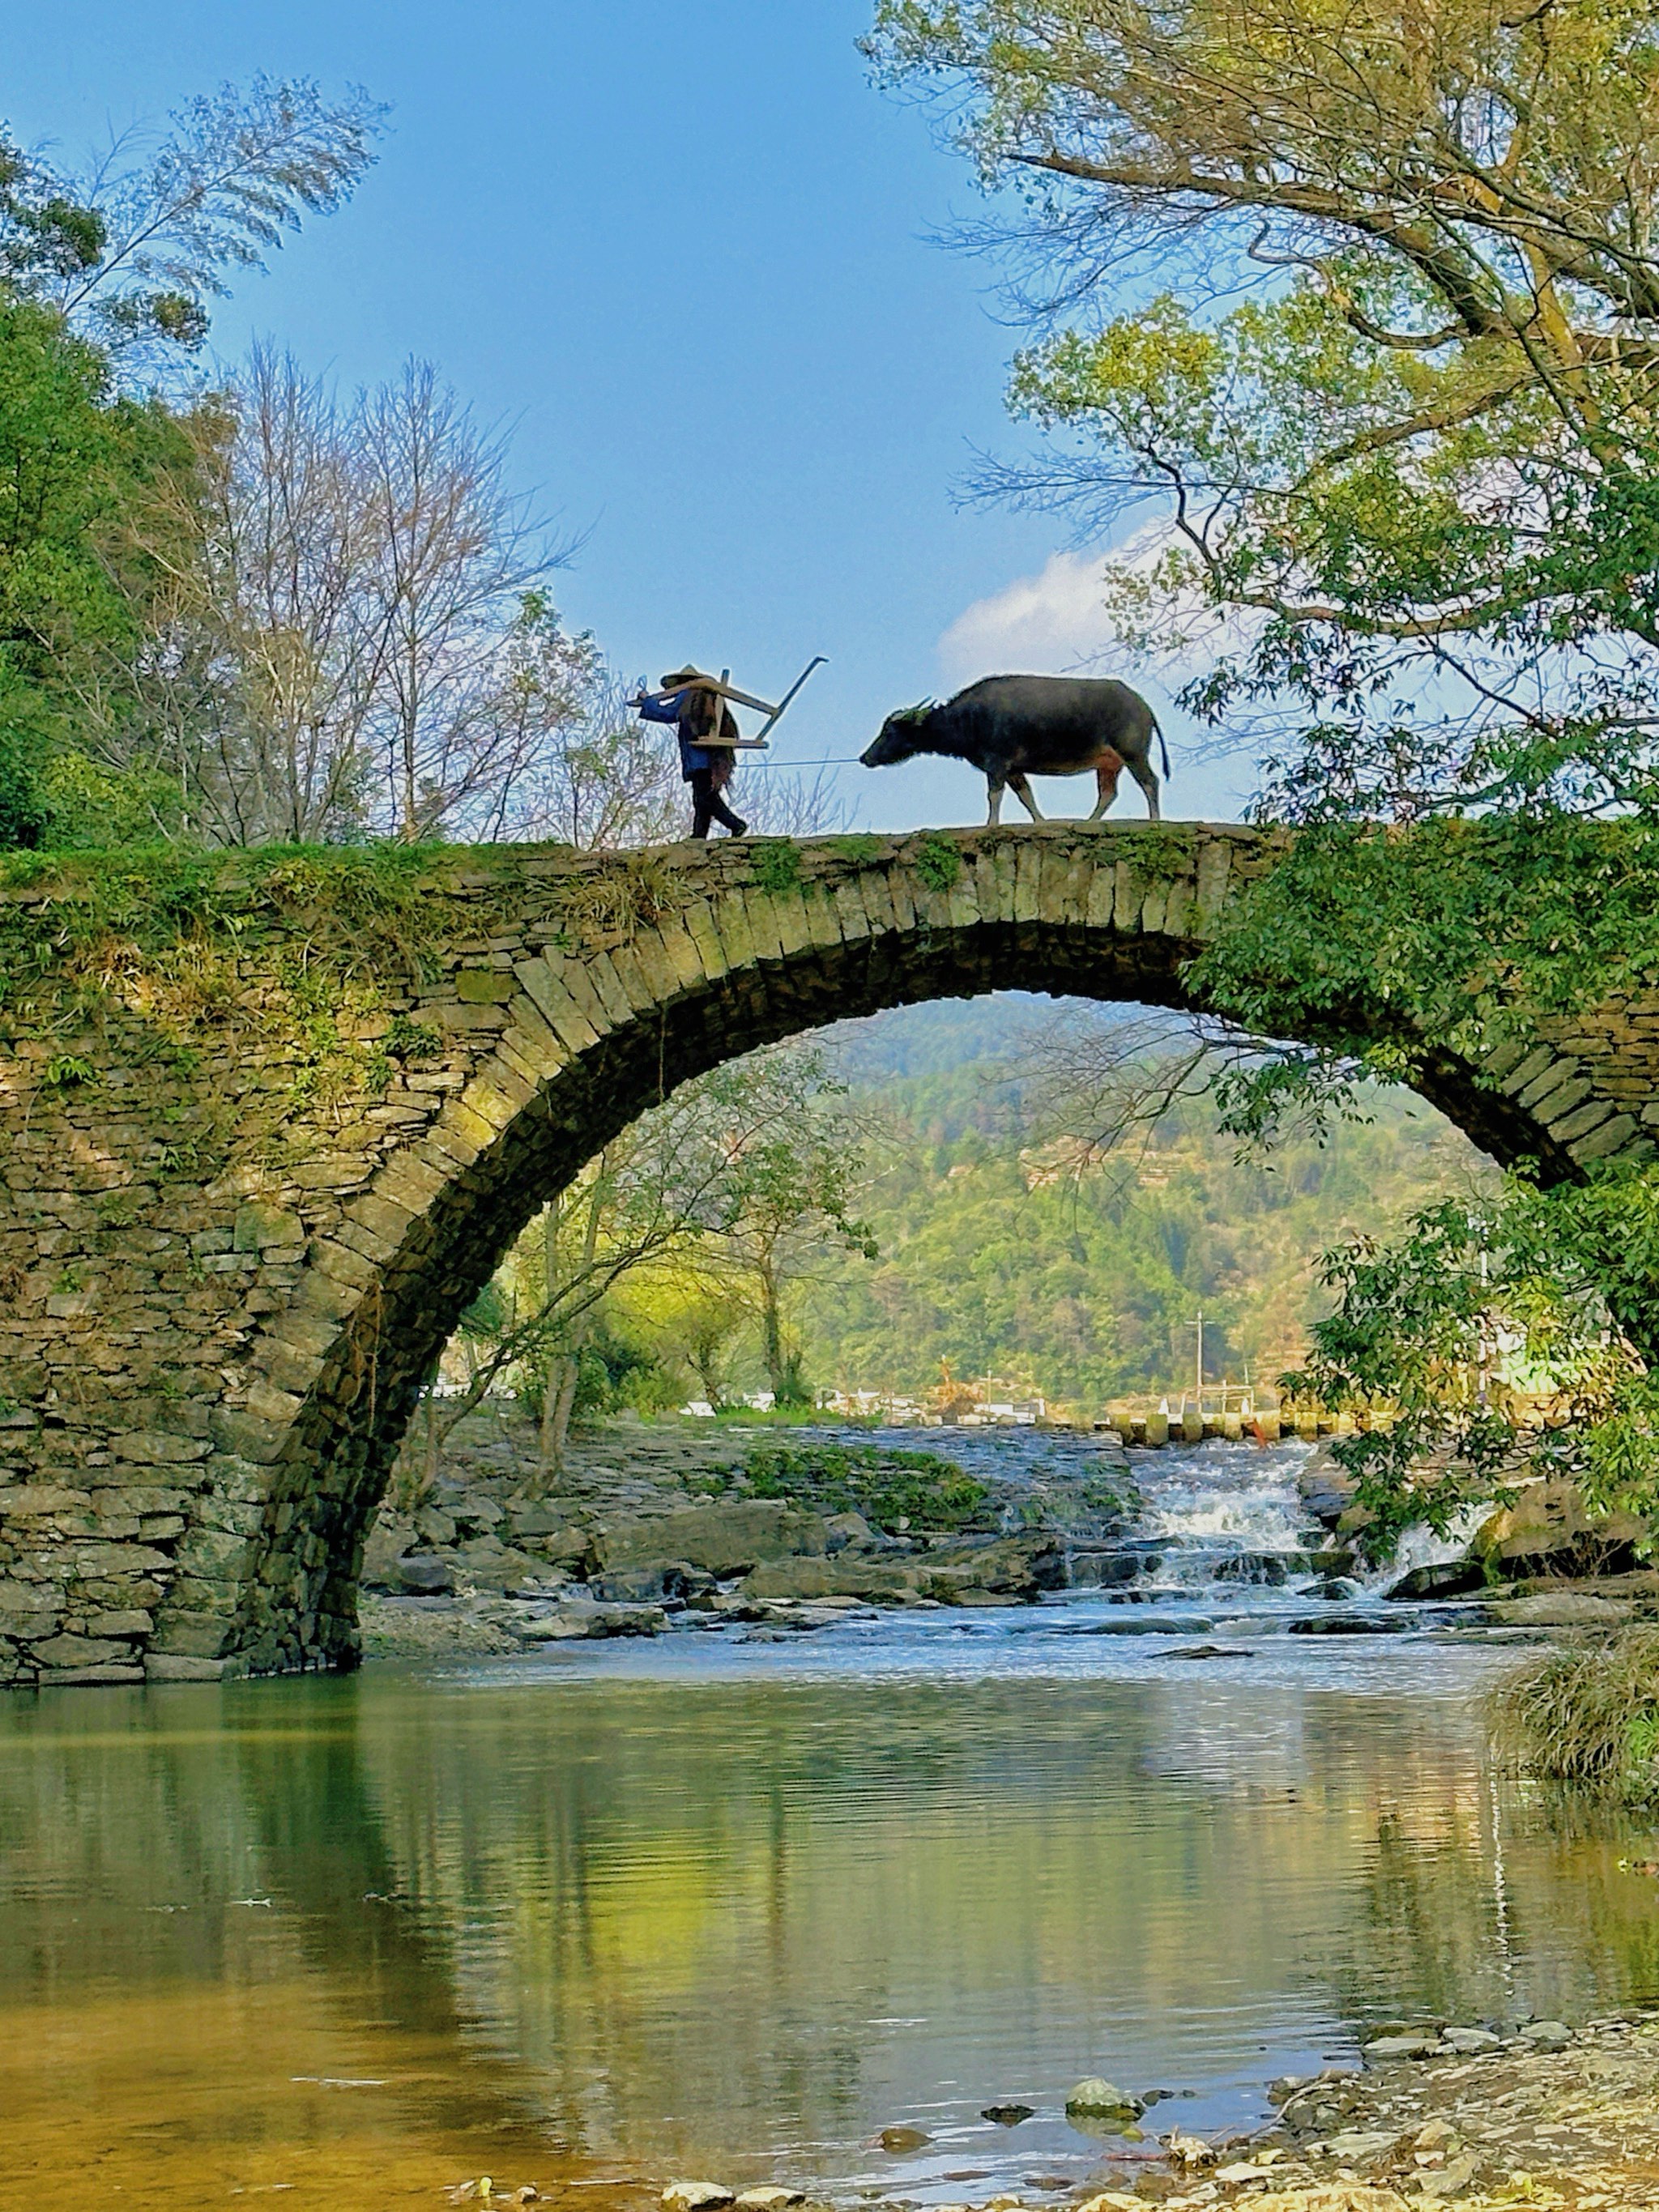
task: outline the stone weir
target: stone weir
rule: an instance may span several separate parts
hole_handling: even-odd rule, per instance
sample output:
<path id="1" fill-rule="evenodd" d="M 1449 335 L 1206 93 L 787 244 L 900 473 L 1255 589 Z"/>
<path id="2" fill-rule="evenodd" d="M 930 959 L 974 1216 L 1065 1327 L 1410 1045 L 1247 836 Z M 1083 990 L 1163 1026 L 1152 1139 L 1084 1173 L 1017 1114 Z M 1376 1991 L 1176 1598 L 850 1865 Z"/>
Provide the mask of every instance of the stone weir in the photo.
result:
<path id="1" fill-rule="evenodd" d="M 259 854 L 45 868 L 0 897 L 0 1683 L 101 1683 L 349 1665 L 357 1654 L 356 1586 L 362 1546 L 402 1432 L 441 1345 L 526 1220 L 620 1130 L 685 1079 L 787 1034 L 906 1002 L 1010 988 L 1191 1008 L 1187 967 L 1238 896 L 1286 850 L 1285 836 L 1229 826 L 1045 826 L 678 847 L 605 857 L 526 846 L 420 854 Z M 1601 1010 L 1571 1028 L 1521 1021 L 1485 1029 L 1473 1054 L 1427 1040 L 1419 1086 L 1489 1150 L 1569 1175 L 1587 1160 L 1639 1150 L 1659 1057 L 1659 1000 Z M 1398 1035 L 1400 1016 L 1378 1002 L 1376 1031 Z"/>

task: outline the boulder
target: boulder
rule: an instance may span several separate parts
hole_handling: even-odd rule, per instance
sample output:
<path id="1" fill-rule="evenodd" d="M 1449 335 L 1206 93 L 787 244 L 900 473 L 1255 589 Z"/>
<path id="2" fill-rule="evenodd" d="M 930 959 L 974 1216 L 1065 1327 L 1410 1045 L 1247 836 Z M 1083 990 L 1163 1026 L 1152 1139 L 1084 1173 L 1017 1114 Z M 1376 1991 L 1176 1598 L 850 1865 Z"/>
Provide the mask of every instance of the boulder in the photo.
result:
<path id="1" fill-rule="evenodd" d="M 881 2147 L 890 2154 L 902 2154 L 925 2148 L 932 2142 L 931 2136 L 923 2130 L 911 2126 L 896 2125 L 881 2130 L 878 2138 Z"/>
<path id="2" fill-rule="evenodd" d="M 493 1498 L 483 1493 L 468 1492 L 451 1501 L 449 1511 L 459 1534 L 487 1534 L 497 1528 L 507 1518 L 504 1509 Z"/>
<path id="3" fill-rule="evenodd" d="M 511 1632 L 525 1643 L 532 1643 L 655 1635 L 667 1628 L 667 1616 L 656 1606 L 598 1603 L 586 1601 L 569 1601 L 550 1610 L 535 1611 L 507 1623 Z"/>
<path id="4" fill-rule="evenodd" d="M 872 1532 L 870 1523 L 856 1510 L 826 1517 L 823 1527 L 828 1550 L 832 1554 L 850 1546 L 860 1547 L 868 1546 L 872 1540 Z"/>
<path id="5" fill-rule="evenodd" d="M 661 2201 L 665 2212 L 721 2212 L 734 2203 L 734 2192 L 719 2185 L 698 2180 L 680 2180 L 672 2183 L 663 2191 Z"/>
<path id="6" fill-rule="evenodd" d="M 915 1570 L 902 1564 L 854 1557 L 846 1550 L 834 1557 L 797 1556 L 759 1565 L 745 1577 L 740 1589 L 743 1598 L 750 1601 L 775 1599 L 817 1599 L 839 1595 L 887 1599 L 915 1589 Z"/>
<path id="7" fill-rule="evenodd" d="M 1353 1500 L 1356 1482 L 1337 1462 L 1328 1445 L 1321 1445 L 1311 1454 L 1298 1474 L 1297 1486 L 1302 1504 L 1313 1518 L 1328 1527 L 1335 1527 Z"/>
<path id="8" fill-rule="evenodd" d="M 506 1547 L 493 1536 L 483 1536 L 459 1547 L 455 1554 L 457 1566 L 477 1589 L 502 1591 L 540 1573 L 544 1564 L 526 1553 Z"/>
<path id="9" fill-rule="evenodd" d="M 1066 1552 L 1052 1537 L 1039 1534 L 975 1543 L 935 1547 L 917 1565 L 917 1585 L 924 1595 L 946 1603 L 964 1601 L 963 1593 L 975 1590 L 1030 1603 L 1044 1593 L 1066 1588 L 1068 1577 Z"/>
<path id="10" fill-rule="evenodd" d="M 1636 1608 L 1632 1600 L 1609 1597 L 1583 1590 L 1565 1589 L 1556 1592 L 1542 1592 L 1492 1603 L 1486 1610 L 1486 1618 L 1501 1626 L 1535 1628 L 1613 1626 L 1633 1618 Z"/>
<path id="11" fill-rule="evenodd" d="M 1246 1552 L 1218 1562 L 1213 1572 L 1216 1582 L 1270 1587 L 1282 1586 L 1287 1578 L 1287 1556 L 1267 1552 Z"/>
<path id="12" fill-rule="evenodd" d="M 374 1524 L 366 1540 L 359 1577 L 363 1585 L 372 1589 L 396 1590 L 403 1587 L 398 1570 L 400 1559 L 418 1549 L 418 1540 L 411 1522 L 382 1513 Z"/>
<path id="13" fill-rule="evenodd" d="M 453 1591 L 455 1585 L 454 1570 L 449 1562 L 432 1555 L 414 1554 L 398 1559 L 394 1566 L 395 1579 L 390 1586 L 409 1595 L 447 1595 Z"/>
<path id="14" fill-rule="evenodd" d="M 716 1500 L 647 1518 L 617 1522 L 599 1540 L 600 1564 L 606 1571 L 667 1559 L 683 1561 L 723 1577 L 799 1555 L 822 1557 L 829 1548 L 823 1520 L 781 1500 L 737 1498 Z"/>
<path id="15" fill-rule="evenodd" d="M 1486 1587 L 1486 1570 L 1480 1560 L 1468 1558 L 1423 1565 L 1410 1569 L 1389 1587 L 1384 1595 L 1390 1600 L 1425 1600 L 1469 1595 Z"/>
<path id="16" fill-rule="evenodd" d="M 584 1529 L 571 1522 L 568 1513 L 539 1501 L 514 1504 L 501 1532 L 518 1548 L 526 1550 L 544 1560 L 580 1573 L 593 1572 L 599 1564 L 593 1538 Z"/>
<path id="17" fill-rule="evenodd" d="M 659 1560 L 605 1572 L 592 1577 L 589 1585 L 596 1597 L 605 1601 L 630 1603 L 684 1602 L 707 1594 L 716 1587 L 714 1576 L 683 1560 Z"/>
<path id="18" fill-rule="evenodd" d="M 1078 2082 L 1066 2097 L 1065 2108 L 1067 2115 L 1136 2118 L 1146 2109 L 1143 2100 L 1121 2090 L 1103 2077 L 1088 2077 Z"/>
<path id="19" fill-rule="evenodd" d="M 1470 1550 L 1493 1579 L 1538 1576 L 1564 1577 L 1628 1572 L 1638 1565 L 1638 1548 L 1650 1533 L 1642 1519 L 1625 1512 L 1600 1518 L 1589 1511 L 1576 1486 L 1563 1478 L 1549 1478 L 1525 1485 L 1510 1505 L 1495 1510 L 1477 1532 Z"/>

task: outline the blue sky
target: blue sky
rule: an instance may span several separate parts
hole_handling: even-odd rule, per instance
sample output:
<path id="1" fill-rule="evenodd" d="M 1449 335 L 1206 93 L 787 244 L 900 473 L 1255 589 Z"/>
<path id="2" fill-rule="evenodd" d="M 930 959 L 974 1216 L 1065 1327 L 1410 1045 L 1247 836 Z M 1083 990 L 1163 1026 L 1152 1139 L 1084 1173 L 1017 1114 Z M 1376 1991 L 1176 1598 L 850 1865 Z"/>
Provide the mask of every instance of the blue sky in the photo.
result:
<path id="1" fill-rule="evenodd" d="M 265 335 L 348 386 L 380 378 L 412 353 L 434 360 L 486 420 L 512 426 L 514 468 L 562 529 L 586 536 L 559 597 L 629 675 L 696 659 L 770 692 L 817 652 L 830 657 L 778 733 L 779 759 L 855 753 L 890 709 L 1002 666 L 1064 669 L 1103 641 L 1086 563 L 1066 556 L 1054 521 L 957 503 L 975 450 L 1018 447 L 1000 395 L 1016 333 L 1000 321 L 987 268 L 936 245 L 929 234 L 978 205 L 965 166 L 936 144 L 923 115 L 873 89 L 855 47 L 869 0 L 64 0 L 9 21 L 0 108 L 17 137 L 69 159 L 197 90 L 258 70 L 362 83 L 393 110 L 380 161 L 345 211 L 308 229 L 220 311 L 214 342 L 229 357 Z M 881 774 L 844 769 L 840 785 L 861 823 L 879 828 L 981 819 L 983 792 L 964 769 L 923 763 Z M 1164 714 L 1178 754 L 1172 814 L 1235 812 L 1229 771 L 1180 762 L 1182 719 Z"/>

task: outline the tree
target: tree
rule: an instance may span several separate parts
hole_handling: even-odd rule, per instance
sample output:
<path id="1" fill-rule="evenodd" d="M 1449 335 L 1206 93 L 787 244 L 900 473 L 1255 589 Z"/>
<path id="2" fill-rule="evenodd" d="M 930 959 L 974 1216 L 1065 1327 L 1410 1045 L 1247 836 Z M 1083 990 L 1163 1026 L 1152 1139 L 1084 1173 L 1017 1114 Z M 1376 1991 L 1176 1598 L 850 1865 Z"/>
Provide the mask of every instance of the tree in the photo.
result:
<path id="1" fill-rule="evenodd" d="M 1653 1282 L 1659 1278 L 1659 1187 L 1597 1181 L 1556 1195 L 1513 1178 L 1499 1191 L 1480 1200 L 1447 1200 L 1418 1211 L 1396 1242 L 1356 1237 L 1325 1255 L 1321 1272 L 1336 1309 L 1315 1326 L 1308 1367 L 1284 1382 L 1327 1404 L 1388 1408 L 1387 1421 L 1345 1442 L 1341 1455 L 1359 1480 L 1357 1500 L 1372 1516 L 1365 1538 L 1375 1555 L 1386 1558 L 1402 1528 L 1424 1522 L 1443 1535 L 1461 1510 L 1510 1494 L 1516 1481 L 1542 1472 L 1573 1478 L 1590 1510 L 1659 1514 L 1659 1382 L 1638 1346 L 1651 1334 Z"/>
<path id="2" fill-rule="evenodd" d="M 0 133 L 0 846 L 152 836 L 191 824 L 175 758 L 157 766 L 153 693 L 189 694 L 198 712 L 224 678 L 198 652 L 175 653 L 177 580 L 199 540 L 198 453 L 210 413 L 192 424 L 154 395 L 135 396 L 145 374 L 202 343 L 210 299 L 224 292 L 229 270 L 254 265 L 309 213 L 330 211 L 346 198 L 369 161 L 380 115 L 358 92 L 331 105 L 308 83 L 258 79 L 243 92 L 229 87 L 180 111 L 146 155 L 130 142 L 82 179 L 62 177 Z"/>
<path id="3" fill-rule="evenodd" d="M 411 842 L 443 828 L 464 830 L 480 803 L 499 817 L 504 796 L 527 767 L 538 723 L 514 712 L 511 635 L 521 621 L 544 622 L 547 611 L 540 586 L 570 551 L 551 547 L 507 483 L 505 445 L 483 431 L 428 363 L 410 362 L 398 378 L 360 399 L 345 428 L 365 563 L 360 620 L 377 675 L 374 707 L 386 793 L 382 813 Z"/>
<path id="4" fill-rule="evenodd" d="M 1016 367 L 1013 403 L 1059 437 L 1049 461 L 1003 480 L 1026 496 L 1073 508 L 1091 531 L 1139 502 L 1161 510 L 1158 543 L 1115 564 L 1109 592 L 1132 641 L 1188 650 L 1200 633 L 1216 664 L 1186 695 L 1206 714 L 1264 708 L 1280 726 L 1266 781 L 1276 811 L 1417 815 L 1480 799 L 1593 806 L 1644 799 L 1652 781 L 1659 484 L 1653 403 L 1659 366 L 1659 282 L 1651 120 L 1659 65 L 1650 10 L 1620 0 L 1577 0 L 1515 14 L 1484 0 L 1366 0 L 1334 14 L 1318 0 L 1188 0 L 1151 12 L 1133 0 L 882 0 L 872 49 L 889 75 L 948 87 L 962 139 L 990 182 L 1028 181 L 1023 242 L 1054 270 L 1075 326 L 1047 332 Z M 1251 288 L 1238 305 L 1192 307 L 1169 293 L 1114 314 L 1105 281 L 1151 259 L 1200 270 L 1208 299 Z M 1314 726 L 1284 731 L 1287 709 Z"/>
<path id="5" fill-rule="evenodd" d="M 88 712 L 104 757 L 125 767 L 138 760 L 176 775 L 185 817 L 197 833 L 218 842 L 307 842 L 376 832 L 404 837 L 502 834 L 562 726 L 583 717 L 601 672 L 592 640 L 565 634 L 543 587 L 564 553 L 534 529 L 505 479 L 505 454 L 424 364 L 346 404 L 288 356 L 260 347 L 216 404 L 197 410 L 195 471 L 131 532 L 145 597 L 134 609 L 135 653 L 108 685 L 114 712 Z"/>
<path id="6" fill-rule="evenodd" d="M 175 110 L 160 135 L 140 130 L 118 141 L 84 174 L 64 176 L 0 137 L 0 276 L 56 313 L 136 377 L 171 355 L 199 348 L 207 334 L 211 301 L 227 295 L 230 273 L 258 267 L 309 215 L 332 213 L 347 199 L 373 161 L 386 112 L 357 87 L 331 102 L 311 79 L 276 80 L 259 75 L 244 88 L 227 83 Z"/>
<path id="7" fill-rule="evenodd" d="M 867 1224 L 853 1215 L 871 1133 L 870 1117 L 846 1105 L 847 1086 L 834 1079 L 821 1049 L 796 1042 L 772 1048 L 705 1078 L 706 1097 L 728 1156 L 730 1221 L 720 1235 L 722 1261 L 733 1279 L 746 1285 L 760 1330 L 762 1361 L 779 1405 L 806 1403 L 800 1346 L 789 1340 L 784 1316 L 789 1291 L 814 1255 L 839 1246 L 876 1259 L 878 1251 Z"/>

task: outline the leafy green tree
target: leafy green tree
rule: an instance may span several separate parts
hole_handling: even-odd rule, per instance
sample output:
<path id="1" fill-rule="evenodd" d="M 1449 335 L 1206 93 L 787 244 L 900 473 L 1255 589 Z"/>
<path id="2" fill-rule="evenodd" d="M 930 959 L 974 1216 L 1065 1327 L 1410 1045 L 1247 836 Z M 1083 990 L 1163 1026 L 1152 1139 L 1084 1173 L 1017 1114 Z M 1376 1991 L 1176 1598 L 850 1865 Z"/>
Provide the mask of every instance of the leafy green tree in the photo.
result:
<path id="1" fill-rule="evenodd" d="M 1383 1558 L 1403 1527 L 1424 1522 L 1443 1534 L 1462 1510 L 1506 1494 L 1519 1478 L 1543 1472 L 1571 1476 L 1592 1510 L 1659 1509 L 1659 1382 L 1635 1347 L 1650 1330 L 1652 1285 L 1659 1276 L 1659 1196 L 1650 1178 L 1632 1188 L 1600 1179 L 1552 1194 L 1517 1178 L 1484 1200 L 1448 1200 L 1419 1211 L 1395 1243 L 1360 1237 L 1326 1255 L 1321 1273 L 1337 1304 L 1313 1329 L 1313 1354 L 1304 1371 L 1283 1378 L 1294 1389 L 1333 1404 L 1386 1407 L 1388 1421 L 1347 1441 L 1341 1449 L 1372 1521 L 1365 1540 Z"/>
<path id="2" fill-rule="evenodd" d="M 761 1360 L 780 1406 L 811 1402 L 803 1375 L 803 1348 L 786 1324 L 790 1292 L 819 1255 L 840 1248 L 873 1261 L 878 1251 L 869 1225 L 853 1213 L 866 1170 L 872 1117 L 848 1104 L 848 1086 L 835 1079 L 820 1048 L 794 1042 L 750 1056 L 705 1079 L 707 1103 L 723 1134 L 729 1163 L 729 1219 L 719 1237 L 725 1265 L 733 1279 L 747 1285 L 759 1326 Z"/>
<path id="3" fill-rule="evenodd" d="M 370 159 L 380 115 L 358 91 L 331 104 L 308 82 L 260 79 L 187 104 L 157 138 L 129 141 L 83 178 L 64 177 L 0 134 L 0 845 L 94 842 L 169 832 L 188 817 L 176 761 L 158 762 L 136 669 L 145 659 L 167 577 L 188 565 L 196 539 L 201 427 L 140 390 L 143 380 L 201 345 L 212 300 L 225 291 L 231 271 L 254 266 L 310 213 L 327 212 L 346 198 Z"/>
<path id="4" fill-rule="evenodd" d="M 171 471 L 189 465 L 189 447 L 179 423 L 162 405 L 117 396 L 106 359 L 97 348 L 68 332 L 53 311 L 0 291 L 0 844 L 34 844 L 88 796 L 72 769 L 54 781 L 52 763 L 74 754 L 77 718 L 99 666 L 136 646 L 142 576 L 123 573 L 118 543 L 125 520 Z"/>

